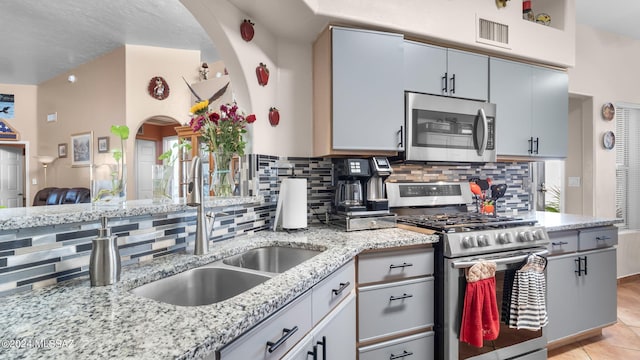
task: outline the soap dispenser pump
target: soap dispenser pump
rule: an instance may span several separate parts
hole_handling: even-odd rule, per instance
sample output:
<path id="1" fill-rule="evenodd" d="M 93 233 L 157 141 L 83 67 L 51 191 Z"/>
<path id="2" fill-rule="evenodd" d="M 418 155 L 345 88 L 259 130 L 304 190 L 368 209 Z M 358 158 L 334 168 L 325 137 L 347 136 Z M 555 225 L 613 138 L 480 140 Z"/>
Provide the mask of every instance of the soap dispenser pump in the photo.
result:
<path id="1" fill-rule="evenodd" d="M 90 264 L 89 269 L 91 286 L 100 286 L 111 285 L 120 280 L 121 266 L 121 260 L 117 244 L 117 237 L 113 235 L 107 225 L 108 221 L 107 217 L 102 217 L 101 222 L 101 227 L 98 232 L 98 236 L 92 240 L 92 250 L 90 258 Z"/>

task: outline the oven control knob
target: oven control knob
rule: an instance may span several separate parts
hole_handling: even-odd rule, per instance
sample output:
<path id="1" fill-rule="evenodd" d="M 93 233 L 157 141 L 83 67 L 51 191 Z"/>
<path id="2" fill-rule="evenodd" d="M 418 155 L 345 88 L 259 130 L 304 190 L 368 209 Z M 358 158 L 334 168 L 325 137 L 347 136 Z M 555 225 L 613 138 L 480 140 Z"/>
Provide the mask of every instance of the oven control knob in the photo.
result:
<path id="1" fill-rule="evenodd" d="M 512 235 L 511 233 L 502 233 L 498 235 L 498 242 L 501 244 L 506 244 L 511 243 L 513 242 Z"/>
<path id="2" fill-rule="evenodd" d="M 545 240 L 545 235 L 543 230 L 535 230 L 533 233 L 534 240 Z"/>
<path id="3" fill-rule="evenodd" d="M 490 245 L 489 240 L 489 238 L 485 235 L 479 235 L 477 238 L 477 242 L 479 247 L 488 246 Z"/>
<path id="4" fill-rule="evenodd" d="M 475 237 L 471 236 L 465 236 L 462 240 L 462 246 L 465 248 L 471 248 L 475 247 L 477 243 Z"/>
<path id="5" fill-rule="evenodd" d="M 520 232 L 518 237 L 520 242 L 529 242 L 534 240 L 533 233 L 530 231 L 524 231 Z"/>

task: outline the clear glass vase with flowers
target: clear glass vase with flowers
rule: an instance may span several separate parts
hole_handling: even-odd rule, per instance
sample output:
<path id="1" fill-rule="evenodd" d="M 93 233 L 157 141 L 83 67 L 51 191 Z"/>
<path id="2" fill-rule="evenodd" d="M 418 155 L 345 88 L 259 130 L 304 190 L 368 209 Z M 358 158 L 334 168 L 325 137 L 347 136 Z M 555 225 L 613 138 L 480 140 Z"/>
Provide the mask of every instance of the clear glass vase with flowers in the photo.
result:
<path id="1" fill-rule="evenodd" d="M 236 103 L 221 105 L 218 111 L 210 111 L 208 99 L 197 103 L 192 107 L 190 112 L 192 116 L 190 126 L 195 132 L 199 132 L 202 143 L 206 145 L 206 150 L 214 154 L 214 159 L 212 187 L 216 196 L 231 196 L 235 186 L 231 172 L 231 161 L 235 155 L 244 156 L 246 142 L 243 136 L 247 131 L 247 126 L 255 122 L 256 118 L 254 114 L 247 115 L 239 109 Z"/>

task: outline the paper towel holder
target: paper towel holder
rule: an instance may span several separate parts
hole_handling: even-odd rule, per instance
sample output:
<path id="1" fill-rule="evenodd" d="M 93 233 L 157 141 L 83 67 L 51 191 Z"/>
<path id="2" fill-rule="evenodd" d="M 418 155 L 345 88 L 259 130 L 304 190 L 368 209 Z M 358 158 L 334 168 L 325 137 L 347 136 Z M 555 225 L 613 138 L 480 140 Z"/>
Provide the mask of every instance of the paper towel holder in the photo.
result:
<path id="1" fill-rule="evenodd" d="M 287 231 L 298 230 L 303 230 L 307 228 L 307 195 L 306 191 L 307 185 L 307 178 L 295 177 L 283 179 L 280 188 L 280 193 L 278 198 L 272 231 L 277 231 L 278 227 Z M 301 182 L 294 186 L 292 184 L 294 181 Z M 291 192 L 299 192 L 292 195 Z M 288 209 L 285 211 L 285 206 Z M 285 215 L 288 218 L 284 219 Z"/>

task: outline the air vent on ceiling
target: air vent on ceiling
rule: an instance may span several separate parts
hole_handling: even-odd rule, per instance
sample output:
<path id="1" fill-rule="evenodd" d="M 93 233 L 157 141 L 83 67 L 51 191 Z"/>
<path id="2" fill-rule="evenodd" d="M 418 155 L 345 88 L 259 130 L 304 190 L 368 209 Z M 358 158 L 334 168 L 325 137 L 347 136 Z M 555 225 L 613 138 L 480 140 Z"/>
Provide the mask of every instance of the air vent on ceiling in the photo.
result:
<path id="1" fill-rule="evenodd" d="M 509 27 L 508 25 L 489 20 L 478 18 L 477 25 L 477 34 L 476 41 L 490 45 L 502 47 L 509 48 Z"/>

